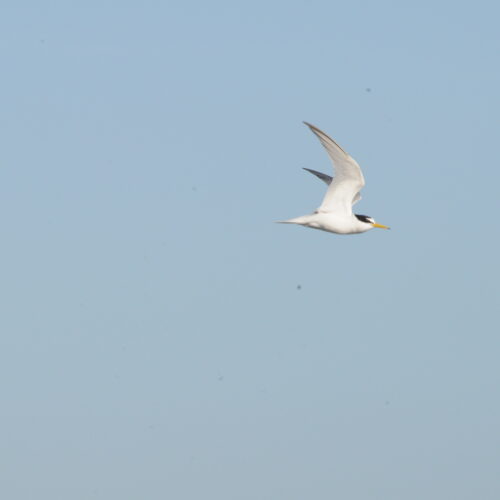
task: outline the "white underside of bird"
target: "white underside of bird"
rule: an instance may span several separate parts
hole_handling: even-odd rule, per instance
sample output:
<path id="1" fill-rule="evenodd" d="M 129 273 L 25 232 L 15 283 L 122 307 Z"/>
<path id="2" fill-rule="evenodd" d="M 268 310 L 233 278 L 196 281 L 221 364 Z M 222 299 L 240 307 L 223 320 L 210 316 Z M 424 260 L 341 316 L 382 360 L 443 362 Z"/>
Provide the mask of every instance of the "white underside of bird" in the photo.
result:
<path id="1" fill-rule="evenodd" d="M 316 127 L 308 123 L 304 122 L 319 139 L 326 150 L 333 164 L 334 177 L 309 169 L 305 169 L 318 177 L 328 185 L 328 189 L 320 206 L 314 213 L 278 222 L 295 224 L 339 234 L 352 234 L 365 232 L 374 228 L 390 229 L 388 227 L 377 223 L 372 217 L 353 213 L 352 208 L 361 198 L 360 192 L 365 183 L 361 169 L 356 161 L 337 144 L 333 139 Z"/>

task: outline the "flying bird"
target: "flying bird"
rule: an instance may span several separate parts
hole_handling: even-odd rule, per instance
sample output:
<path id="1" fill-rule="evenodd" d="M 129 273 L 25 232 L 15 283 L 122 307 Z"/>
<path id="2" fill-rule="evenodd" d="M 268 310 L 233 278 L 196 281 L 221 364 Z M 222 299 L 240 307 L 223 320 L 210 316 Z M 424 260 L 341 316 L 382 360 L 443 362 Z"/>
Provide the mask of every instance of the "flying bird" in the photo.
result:
<path id="1" fill-rule="evenodd" d="M 325 148 L 333 164 L 334 177 L 306 168 L 305 169 L 322 180 L 329 186 L 320 207 L 314 213 L 278 222 L 302 225 L 308 227 L 338 234 L 351 234 L 362 233 L 374 228 L 390 229 L 389 227 L 376 222 L 372 217 L 353 213 L 352 208 L 361 198 L 360 191 L 365 184 L 364 178 L 361 169 L 356 161 L 347 153 L 332 139 L 326 134 L 310 123 L 304 122 L 317 137 Z"/>

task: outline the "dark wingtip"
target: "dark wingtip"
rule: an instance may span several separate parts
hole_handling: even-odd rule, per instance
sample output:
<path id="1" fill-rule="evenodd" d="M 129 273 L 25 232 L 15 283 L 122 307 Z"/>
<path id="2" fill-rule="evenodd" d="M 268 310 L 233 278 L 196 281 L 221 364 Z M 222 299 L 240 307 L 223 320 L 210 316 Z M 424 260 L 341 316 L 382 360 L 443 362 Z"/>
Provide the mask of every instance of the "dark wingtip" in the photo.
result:
<path id="1" fill-rule="evenodd" d="M 303 125 L 304 124 L 309 127 L 312 131 L 316 131 L 320 133 L 324 134 L 318 127 L 306 121 L 303 121 Z"/>

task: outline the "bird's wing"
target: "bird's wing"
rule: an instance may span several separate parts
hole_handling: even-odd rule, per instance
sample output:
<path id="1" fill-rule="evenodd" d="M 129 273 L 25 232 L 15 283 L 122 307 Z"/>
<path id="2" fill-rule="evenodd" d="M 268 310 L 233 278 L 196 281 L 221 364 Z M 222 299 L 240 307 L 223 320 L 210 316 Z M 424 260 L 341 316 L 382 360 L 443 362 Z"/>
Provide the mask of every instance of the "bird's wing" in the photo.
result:
<path id="1" fill-rule="evenodd" d="M 307 168 L 302 168 L 305 170 L 311 173 L 320 179 L 328 185 L 332 182 L 333 178 L 330 176 L 326 174 Z M 353 206 L 355 204 L 362 199 L 360 192 L 358 192 L 354 197 L 352 203 Z"/>
<path id="2" fill-rule="evenodd" d="M 302 168 L 305 170 L 311 173 L 323 181 L 329 186 L 332 180 L 332 177 L 326 174 L 307 168 Z"/>
<path id="3" fill-rule="evenodd" d="M 352 205 L 361 198 L 359 192 L 365 184 L 364 178 L 361 170 L 357 162 L 326 134 L 311 124 L 304 122 L 318 138 L 327 151 L 332 161 L 335 175 L 330 183 L 322 203 L 318 209 L 318 212 L 340 212 L 348 215 L 352 215 Z"/>

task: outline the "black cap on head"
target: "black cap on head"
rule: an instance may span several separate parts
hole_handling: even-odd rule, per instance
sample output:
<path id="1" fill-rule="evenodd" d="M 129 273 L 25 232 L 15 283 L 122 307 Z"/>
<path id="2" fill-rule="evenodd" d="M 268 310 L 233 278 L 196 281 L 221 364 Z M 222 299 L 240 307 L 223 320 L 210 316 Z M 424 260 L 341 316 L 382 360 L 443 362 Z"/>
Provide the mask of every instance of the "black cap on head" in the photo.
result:
<path id="1" fill-rule="evenodd" d="M 375 222 L 373 218 L 369 216 L 366 215 L 354 214 L 357 219 L 361 221 L 369 224 L 373 224 Z"/>

